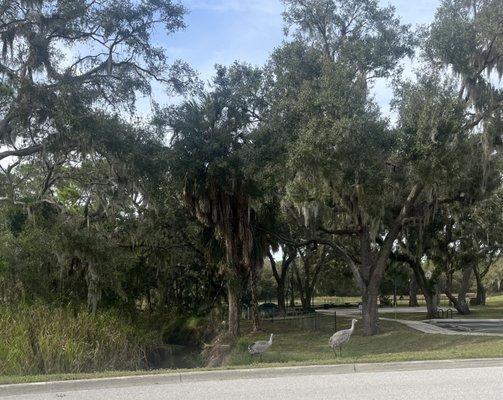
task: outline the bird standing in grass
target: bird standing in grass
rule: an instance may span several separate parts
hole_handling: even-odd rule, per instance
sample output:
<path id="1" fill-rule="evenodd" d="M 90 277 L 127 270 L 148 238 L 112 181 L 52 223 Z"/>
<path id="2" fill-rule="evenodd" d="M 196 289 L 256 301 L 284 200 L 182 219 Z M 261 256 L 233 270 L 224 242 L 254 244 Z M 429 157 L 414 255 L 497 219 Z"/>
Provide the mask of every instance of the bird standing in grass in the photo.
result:
<path id="1" fill-rule="evenodd" d="M 357 320 L 353 319 L 351 324 L 351 328 L 349 329 L 339 331 L 332 335 L 329 340 L 329 345 L 333 350 L 334 351 L 334 355 L 336 355 L 336 347 L 338 347 L 341 356 L 342 346 L 349 342 L 350 338 L 354 331 L 354 327 Z"/>
<path id="2" fill-rule="evenodd" d="M 255 355 L 259 355 L 260 357 L 261 362 L 262 360 L 262 356 L 271 346 L 273 342 L 273 334 L 271 334 L 269 340 L 267 341 L 258 341 L 248 346 L 248 351 L 252 357 Z"/>

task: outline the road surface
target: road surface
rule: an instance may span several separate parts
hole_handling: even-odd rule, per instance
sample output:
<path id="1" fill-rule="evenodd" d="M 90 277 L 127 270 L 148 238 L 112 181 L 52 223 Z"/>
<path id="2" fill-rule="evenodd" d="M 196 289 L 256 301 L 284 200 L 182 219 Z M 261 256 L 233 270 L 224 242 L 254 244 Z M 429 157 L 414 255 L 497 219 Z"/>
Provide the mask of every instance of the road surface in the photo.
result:
<path id="1" fill-rule="evenodd" d="M 453 364 L 446 365 L 438 364 L 411 364 L 412 368 L 403 366 L 390 370 L 386 367 L 381 370 L 377 367 L 368 367 L 369 372 L 352 372 L 361 366 L 347 366 L 340 370 L 335 367 L 311 367 L 277 370 L 269 369 L 256 372 L 248 370 L 230 372 L 228 376 L 223 373 L 211 374 L 184 382 L 180 374 L 180 380 L 163 381 L 160 377 L 156 380 L 150 377 L 116 381 L 112 380 L 91 385 L 75 384 L 64 383 L 58 392 L 58 386 L 9 386 L 0 386 L 0 398 L 15 400 L 165 400 L 239 400 L 283 399 L 294 400 L 307 399 L 311 400 L 334 399 L 354 400 L 358 399 L 429 400 L 437 398 L 444 400 L 483 400 L 501 400 L 503 396 L 503 366 L 501 362 L 495 363 L 482 361 L 473 367 L 458 368 Z M 24 387 L 32 394 L 12 394 Z"/>

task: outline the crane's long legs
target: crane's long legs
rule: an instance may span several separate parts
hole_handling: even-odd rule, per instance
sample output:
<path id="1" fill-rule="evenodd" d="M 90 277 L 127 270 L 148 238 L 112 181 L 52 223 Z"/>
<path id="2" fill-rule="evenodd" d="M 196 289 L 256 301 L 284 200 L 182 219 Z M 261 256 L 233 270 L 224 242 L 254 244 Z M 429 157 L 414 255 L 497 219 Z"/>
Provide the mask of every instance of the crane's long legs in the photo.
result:
<path id="1" fill-rule="evenodd" d="M 339 355 L 341 358 L 342 354 L 342 346 L 339 346 Z"/>

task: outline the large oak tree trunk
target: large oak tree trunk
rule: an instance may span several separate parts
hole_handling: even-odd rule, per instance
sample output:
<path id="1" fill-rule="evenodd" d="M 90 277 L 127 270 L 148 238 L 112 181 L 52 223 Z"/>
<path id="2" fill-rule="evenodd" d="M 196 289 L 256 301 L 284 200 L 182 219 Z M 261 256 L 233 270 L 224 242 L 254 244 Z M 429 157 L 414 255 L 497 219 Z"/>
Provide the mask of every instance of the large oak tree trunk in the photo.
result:
<path id="1" fill-rule="evenodd" d="M 378 266 L 377 255 L 372 250 L 373 245 L 369 227 L 363 227 L 360 238 L 360 249 L 362 278 L 361 282 L 362 294 L 362 307 L 363 329 L 364 335 L 369 336 L 379 334 L 379 323 L 378 306 L 379 288 L 387 259 L 381 259 Z"/>
<path id="2" fill-rule="evenodd" d="M 320 246 L 319 248 L 313 251 L 308 249 L 304 255 L 301 251 L 302 263 L 301 262 L 302 271 L 302 275 L 299 271 L 299 267 L 295 264 L 293 265 L 297 284 L 300 294 L 303 311 L 308 313 L 312 308 L 312 302 L 317 282 L 323 268 L 326 264 L 326 260 L 328 259 L 327 251 L 325 246 Z"/>
<path id="3" fill-rule="evenodd" d="M 415 279 L 422 292 L 425 299 L 427 310 L 427 318 L 431 319 L 436 317 L 438 313 L 438 307 L 437 294 L 433 284 L 433 282 L 431 282 L 427 279 L 423 269 L 419 260 L 416 259 L 409 263 L 409 264 L 413 271 Z"/>
<path id="4" fill-rule="evenodd" d="M 289 268 L 291 264 L 295 260 L 297 252 L 292 250 L 288 256 L 284 256 L 281 265 L 281 271 L 278 271 L 277 265 L 275 260 L 271 252 L 268 252 L 268 256 L 271 266 L 271 267 L 277 286 L 276 290 L 277 294 L 277 298 L 278 310 L 279 314 L 285 316 L 286 314 L 285 287 L 286 280 Z"/>
<path id="5" fill-rule="evenodd" d="M 469 306 L 466 300 L 466 296 L 469 286 L 470 279 L 471 275 L 472 268 L 471 266 L 463 269 L 462 279 L 457 299 L 452 292 L 452 277 L 448 276 L 446 280 L 445 293 L 449 300 L 456 309 L 458 313 L 462 315 L 466 315 L 470 314 Z"/>
<path id="6" fill-rule="evenodd" d="M 277 284 L 277 298 L 278 310 L 280 315 L 286 315 L 286 311 L 285 290 L 285 285 L 284 281 Z"/>
<path id="7" fill-rule="evenodd" d="M 474 269 L 470 266 L 463 268 L 462 280 L 461 281 L 460 290 L 458 294 L 458 301 L 462 310 L 463 310 L 464 314 L 470 314 L 469 304 L 467 301 L 467 294 L 469 289 L 472 271 Z"/>
<path id="8" fill-rule="evenodd" d="M 290 280 L 290 306 L 293 310 L 295 307 L 295 286 L 293 274 L 293 268 L 292 270 Z"/>
<path id="9" fill-rule="evenodd" d="M 242 305 L 241 298 L 241 290 L 240 285 L 236 282 L 229 281 L 228 286 L 228 329 L 229 335 L 233 338 L 237 338 L 240 333 L 240 318 Z"/>
<path id="10" fill-rule="evenodd" d="M 418 285 L 417 280 L 413 272 L 410 276 L 409 291 L 409 307 L 418 307 L 419 305 L 417 297 L 418 291 Z"/>
<path id="11" fill-rule="evenodd" d="M 309 308 L 308 293 L 308 289 L 304 287 L 303 281 L 296 265 L 294 265 L 294 271 L 296 280 L 296 284 L 299 292 L 302 308 L 304 312 L 307 312 Z"/>
<path id="12" fill-rule="evenodd" d="M 396 217 L 387 234 L 384 240 L 380 243 L 378 252 L 375 249 L 375 242 L 379 239 L 372 236 L 370 226 L 365 226 L 360 223 L 364 221 L 364 218 L 359 217 L 359 222 L 361 227 L 360 234 L 360 245 L 361 267 L 359 282 L 362 289 L 362 303 L 363 329 L 365 335 L 374 335 L 379 333 L 378 294 L 378 290 L 387 265 L 388 265 L 394 244 L 398 237 L 402 229 L 404 220 L 408 215 L 413 205 L 424 188 L 422 184 L 416 184 L 411 190 L 400 212 Z"/>
<path id="13" fill-rule="evenodd" d="M 428 293 L 428 290 L 424 295 L 426 303 L 427 311 L 427 318 L 431 319 L 436 318 L 438 314 L 437 297 L 435 294 Z"/>
<path id="14" fill-rule="evenodd" d="M 305 288 L 303 295 L 301 295 L 301 299 L 303 311 L 306 313 L 310 312 L 312 303 L 312 294 L 309 288 Z"/>
<path id="15" fill-rule="evenodd" d="M 473 269 L 475 278 L 476 280 L 477 289 L 475 303 L 477 305 L 486 305 L 486 290 L 482 281 L 482 278 L 477 265 L 474 265 Z"/>
<path id="16" fill-rule="evenodd" d="M 368 287 L 362 296 L 362 307 L 363 327 L 364 335 L 369 336 L 374 335 L 379 333 L 379 327 L 378 304 L 378 292 L 377 288 Z"/>
<path id="17" fill-rule="evenodd" d="M 334 242 L 326 244 L 332 247 L 336 254 L 348 264 L 352 271 L 356 283 L 361 290 L 362 302 L 363 328 L 365 335 L 374 335 L 379 333 L 378 290 L 395 243 L 402 229 L 405 218 L 409 215 L 412 207 L 425 187 L 421 184 L 414 184 L 403 206 L 391 225 L 384 239 L 379 235 L 375 236 L 371 235 L 372 229 L 359 209 L 357 196 L 348 206 L 356 210 L 355 215 L 358 226 L 357 232 L 360 242 L 360 259 L 358 264 L 345 248 Z"/>

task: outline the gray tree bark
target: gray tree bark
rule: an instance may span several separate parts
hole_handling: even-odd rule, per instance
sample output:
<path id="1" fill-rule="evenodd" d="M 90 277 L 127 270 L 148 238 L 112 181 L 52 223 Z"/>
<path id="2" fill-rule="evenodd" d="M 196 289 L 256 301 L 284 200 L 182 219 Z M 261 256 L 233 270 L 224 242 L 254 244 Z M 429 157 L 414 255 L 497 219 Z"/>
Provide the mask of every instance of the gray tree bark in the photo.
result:
<path id="1" fill-rule="evenodd" d="M 233 338 L 237 338 L 240 333 L 240 317 L 242 305 L 241 300 L 241 289 L 239 284 L 235 282 L 230 281 L 228 284 L 228 331 L 229 335 Z"/>
<path id="2" fill-rule="evenodd" d="M 259 270 L 261 267 L 261 265 L 256 265 L 251 268 L 250 278 L 252 302 L 252 315 L 253 331 L 256 332 L 261 330 L 261 326 L 260 317 L 258 309 L 258 295 L 257 291 L 258 275 Z"/>
<path id="3" fill-rule="evenodd" d="M 477 290 L 475 302 L 476 305 L 486 305 L 486 290 L 482 280 L 482 277 L 480 273 L 477 265 L 475 264 L 473 267 L 474 275 L 476 280 Z"/>
<path id="4" fill-rule="evenodd" d="M 88 288 L 87 302 L 89 311 L 93 314 L 96 314 L 98 302 L 100 301 L 101 297 L 101 291 L 99 285 L 99 276 L 96 270 L 96 266 L 95 266 L 94 262 L 88 262 L 87 265 L 86 280 Z"/>
<path id="5" fill-rule="evenodd" d="M 472 267 L 468 266 L 463 269 L 462 279 L 459 292 L 457 298 L 452 292 L 452 276 L 448 276 L 446 280 L 445 293 L 449 300 L 456 309 L 460 315 L 466 315 L 470 314 L 470 310 L 469 305 L 466 300 L 466 297 L 470 282 Z"/>
<path id="6" fill-rule="evenodd" d="M 409 292 L 409 306 L 412 307 L 418 307 L 419 305 L 417 296 L 418 292 L 418 286 L 416 278 L 413 272 L 411 275 L 410 273 Z"/>
<path id="7" fill-rule="evenodd" d="M 364 335 L 369 336 L 374 335 L 379 333 L 379 326 L 378 303 L 378 289 L 375 287 L 368 287 L 366 291 L 362 294 L 362 312 Z"/>
<path id="8" fill-rule="evenodd" d="M 277 264 L 271 252 L 268 252 L 268 256 L 271 266 L 272 271 L 277 285 L 276 291 L 277 295 L 278 310 L 281 315 L 286 315 L 285 286 L 287 275 L 290 268 L 292 262 L 295 260 L 297 253 L 296 251 L 291 251 L 289 255 L 284 255 L 283 258 L 280 271 L 278 271 Z"/>

